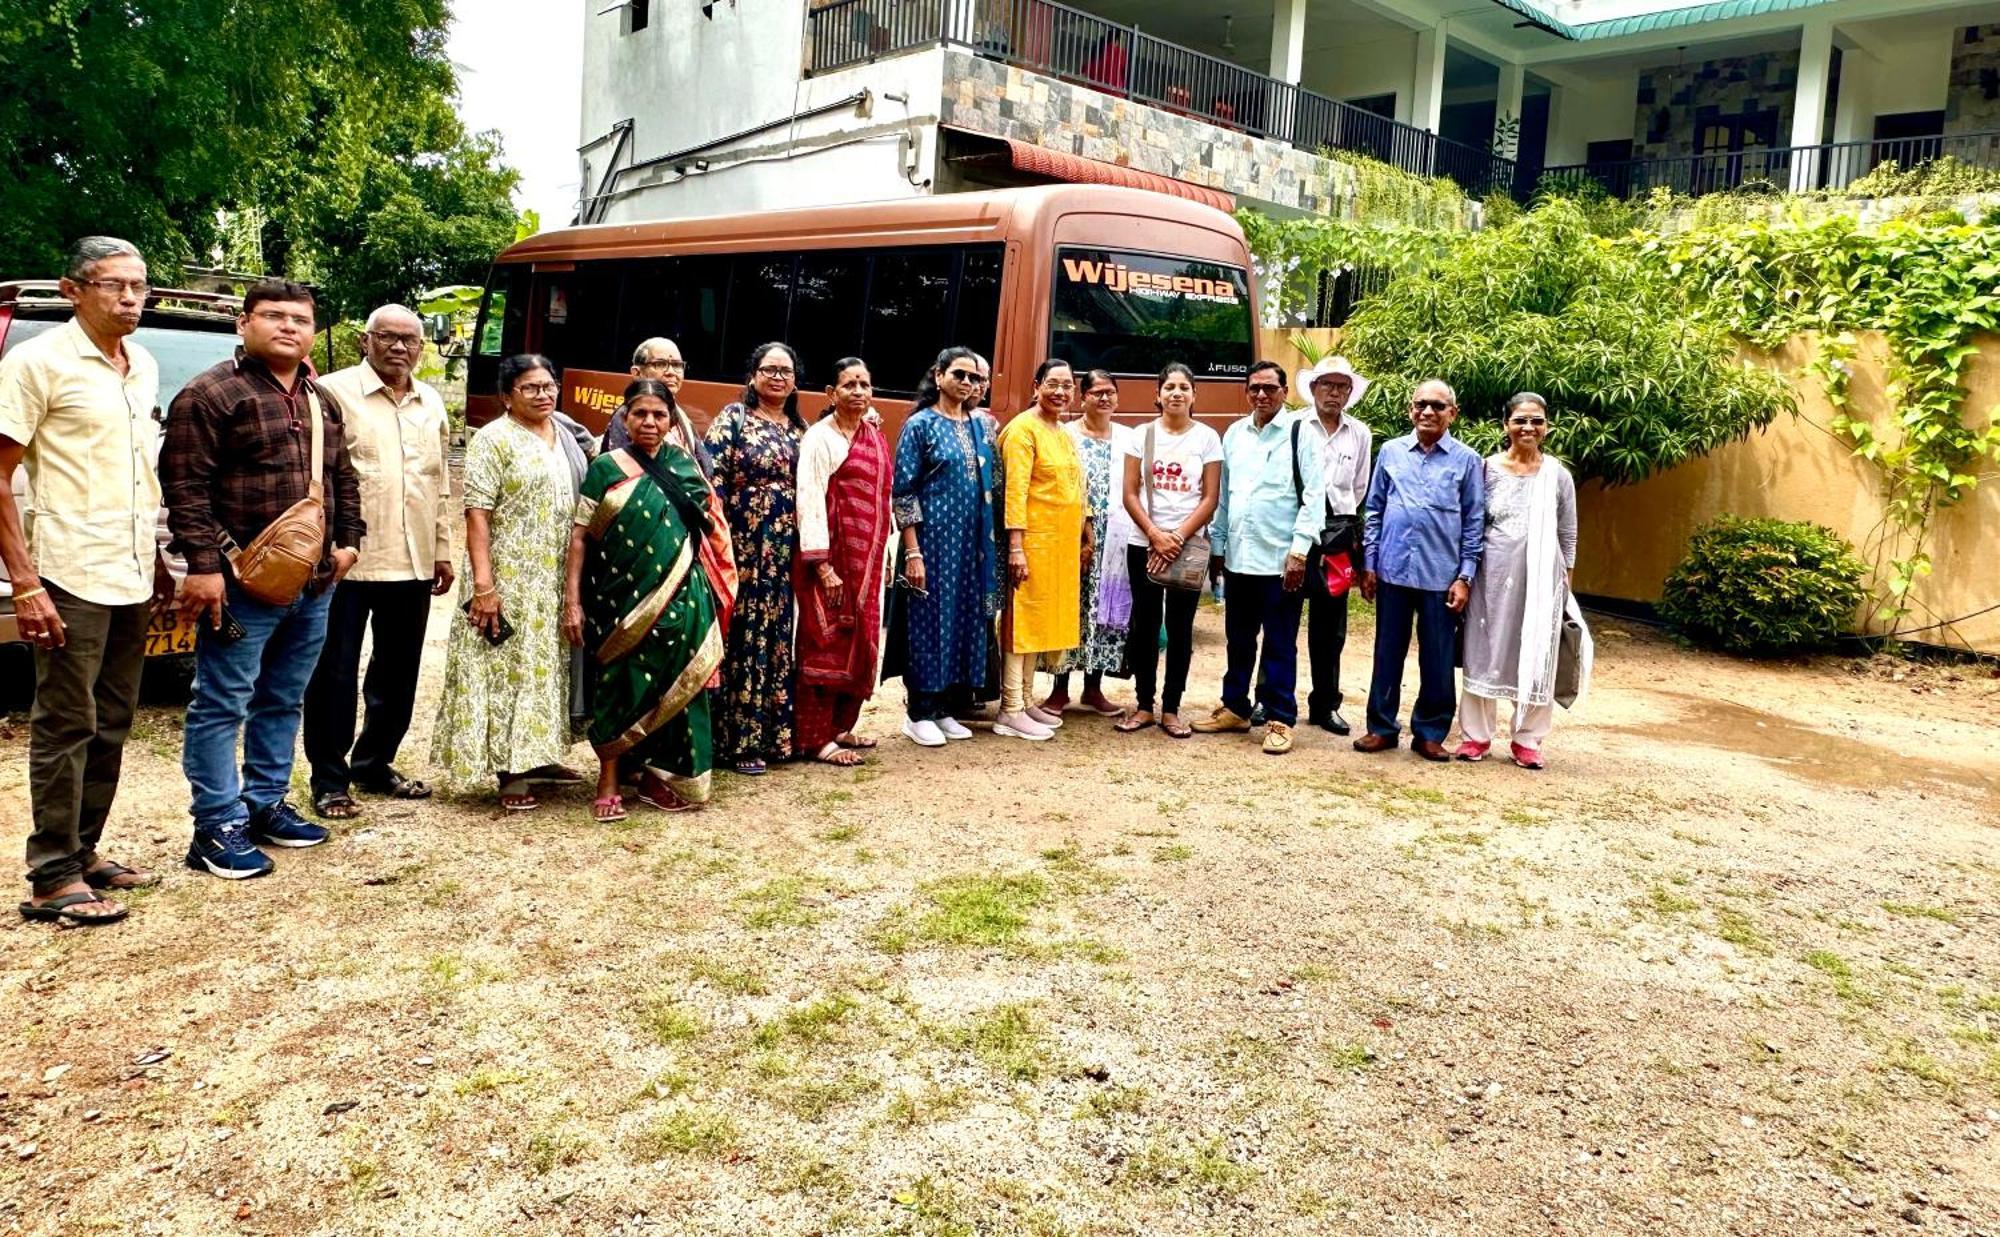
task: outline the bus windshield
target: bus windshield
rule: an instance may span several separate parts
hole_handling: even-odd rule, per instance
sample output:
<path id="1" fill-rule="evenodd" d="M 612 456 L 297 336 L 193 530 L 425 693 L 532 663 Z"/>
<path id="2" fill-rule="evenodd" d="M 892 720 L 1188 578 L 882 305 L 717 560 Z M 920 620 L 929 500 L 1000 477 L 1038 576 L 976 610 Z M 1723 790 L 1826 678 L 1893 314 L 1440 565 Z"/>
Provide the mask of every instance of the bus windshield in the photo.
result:
<path id="1" fill-rule="evenodd" d="M 1230 379 L 1246 377 L 1254 345 L 1248 278 L 1242 268 L 1205 261 L 1107 249 L 1064 246 L 1057 250 L 1052 307 L 1050 355 L 1063 358 L 1079 371 L 1099 367 L 1121 376 L 1150 376 L 1172 360 L 1188 364 L 1198 377 Z"/>

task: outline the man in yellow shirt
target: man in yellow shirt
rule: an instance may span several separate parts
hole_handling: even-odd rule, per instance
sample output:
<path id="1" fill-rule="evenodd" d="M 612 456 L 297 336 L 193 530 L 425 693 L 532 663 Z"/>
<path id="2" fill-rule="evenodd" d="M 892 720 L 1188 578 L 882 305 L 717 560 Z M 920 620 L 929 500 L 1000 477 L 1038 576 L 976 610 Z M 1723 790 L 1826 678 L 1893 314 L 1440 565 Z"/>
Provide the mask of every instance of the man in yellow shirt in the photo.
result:
<path id="1" fill-rule="evenodd" d="M 33 825 L 25 849 L 32 895 L 19 909 L 32 920 L 101 923 L 123 918 L 128 910 L 103 892 L 155 884 L 158 878 L 105 859 L 97 850 L 112 803 L 141 680 L 149 607 L 173 599 L 174 582 L 159 554 L 156 531 L 161 491 L 154 464 L 159 439 L 157 366 L 147 351 L 126 338 L 137 329 L 150 290 L 145 261 L 130 242 L 95 235 L 78 241 L 60 288 L 77 310 L 71 321 L 13 347 L 0 362 L 0 559 L 8 568 L 20 633 L 33 646 L 37 686 L 28 751 Z M 13 473 L 25 463 L 34 506 L 25 522 L 12 495 Z"/>
<path id="2" fill-rule="evenodd" d="M 450 425 L 442 399 L 433 388 L 413 377 L 425 344 L 417 315 L 401 305 L 385 305 L 369 315 L 361 338 L 362 362 L 320 378 L 319 387 L 341 406 L 368 534 L 358 562 L 337 588 L 330 603 L 325 644 L 304 699 L 303 745 L 310 765 L 313 810 L 322 818 L 345 819 L 360 815 L 352 789 L 410 800 L 430 796 L 430 787 L 397 771 L 392 765 L 410 724 L 431 599 L 448 591 L 453 581 L 449 468 Z M 356 696 L 363 639 L 372 626 L 373 650 L 361 692 L 364 715 L 359 738 L 355 735 Z"/>

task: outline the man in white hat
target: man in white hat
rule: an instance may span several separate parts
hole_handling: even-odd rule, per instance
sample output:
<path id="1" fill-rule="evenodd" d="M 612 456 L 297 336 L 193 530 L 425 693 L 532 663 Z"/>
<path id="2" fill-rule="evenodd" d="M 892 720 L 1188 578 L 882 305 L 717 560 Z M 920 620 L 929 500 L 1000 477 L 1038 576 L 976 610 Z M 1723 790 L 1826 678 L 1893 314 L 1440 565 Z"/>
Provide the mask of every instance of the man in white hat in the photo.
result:
<path id="1" fill-rule="evenodd" d="M 1363 398 L 1370 384 L 1343 356 L 1326 357 L 1297 375 L 1297 392 L 1313 408 L 1313 415 L 1303 418 L 1302 429 L 1317 441 L 1323 473 L 1325 504 L 1324 532 L 1314 547 L 1307 563 L 1305 591 L 1309 602 L 1308 643 L 1312 687 L 1308 699 L 1307 722 L 1339 735 L 1350 734 L 1350 726 L 1341 714 L 1340 663 L 1347 635 L 1348 599 L 1345 591 L 1333 597 L 1326 586 L 1325 554 L 1346 550 L 1355 579 L 1362 569 L 1358 513 L 1369 483 L 1372 451 L 1372 432 L 1366 423 L 1345 413 Z"/>

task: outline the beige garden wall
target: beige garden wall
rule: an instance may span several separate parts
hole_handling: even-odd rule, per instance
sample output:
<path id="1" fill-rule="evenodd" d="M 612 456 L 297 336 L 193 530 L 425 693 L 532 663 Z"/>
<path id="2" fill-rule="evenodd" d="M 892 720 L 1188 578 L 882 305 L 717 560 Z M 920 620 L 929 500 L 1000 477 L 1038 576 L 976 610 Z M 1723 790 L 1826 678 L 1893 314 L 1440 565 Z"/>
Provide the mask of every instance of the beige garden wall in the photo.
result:
<path id="1" fill-rule="evenodd" d="M 1887 561 L 1902 551 L 1898 543 L 1879 543 L 1885 506 L 1880 472 L 1826 430 L 1832 411 L 1817 380 L 1796 375 L 1811 355 L 1811 340 L 1799 338 L 1772 354 L 1752 353 L 1752 360 L 1785 373 L 1799 393 L 1799 416 L 1781 418 L 1764 431 L 1635 486 L 1584 485 L 1579 494 L 1580 540 L 1576 587 L 1582 593 L 1650 603 L 1658 599 L 1663 578 L 1684 555 L 1690 536 L 1699 525 L 1720 513 L 1820 522 L 1853 542 L 1866 559 Z M 1913 615 L 1902 622 L 1905 628 L 1956 618 L 2000 603 L 2000 468 L 1988 461 L 1978 470 L 1982 482 L 1966 501 L 1936 516 L 1930 546 L 1934 569 L 1913 594 Z M 1863 335 L 1849 396 L 1854 413 L 1880 423 L 1893 420 L 1884 389 L 1884 346 L 1879 336 Z M 1981 351 L 1968 365 L 1966 414 L 1974 426 L 2000 410 L 2000 337 L 1981 337 Z M 1948 626 L 1910 634 L 1917 641 L 2000 654 L 2000 609 Z M 1286 332 L 1273 331 L 1261 340 L 1266 355 L 1294 365 L 1301 361 Z M 1332 344 L 1338 332 L 1313 331 L 1315 342 Z M 1882 435 L 1894 442 L 1898 432 L 1889 424 Z M 1886 626 L 1868 620 L 1866 630 L 1882 632 Z"/>

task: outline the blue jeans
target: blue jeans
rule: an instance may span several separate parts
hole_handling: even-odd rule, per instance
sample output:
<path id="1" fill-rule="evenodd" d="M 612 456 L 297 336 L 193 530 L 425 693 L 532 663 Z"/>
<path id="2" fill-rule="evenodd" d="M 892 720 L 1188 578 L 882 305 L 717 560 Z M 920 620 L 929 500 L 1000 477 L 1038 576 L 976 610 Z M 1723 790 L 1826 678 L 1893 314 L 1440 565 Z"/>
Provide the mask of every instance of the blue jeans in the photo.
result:
<path id="1" fill-rule="evenodd" d="M 191 811 L 196 832 L 211 832 L 246 821 L 250 815 L 283 799 L 289 789 L 304 695 L 322 650 L 332 589 L 318 596 L 303 595 L 288 606 L 272 606 L 245 595 L 232 580 L 226 586 L 226 609 L 245 634 L 232 644 L 202 623 L 197 637 L 195 677 L 183 737 L 183 767 L 192 791 Z M 236 761 L 239 733 L 243 752 L 240 778 Z"/>
<path id="2" fill-rule="evenodd" d="M 1257 678 L 1257 700 L 1264 705 L 1267 720 L 1296 726 L 1297 637 L 1305 595 L 1303 588 L 1287 592 L 1282 588 L 1282 576 L 1242 574 L 1226 571 L 1224 619 L 1226 644 L 1226 666 L 1221 695 L 1223 705 L 1245 719 L 1254 711 L 1250 696 L 1252 673 L 1258 670 L 1260 639 L 1262 662 Z"/>
<path id="3" fill-rule="evenodd" d="M 1413 622 L 1416 628 L 1421 688 L 1409 722 L 1415 739 L 1442 743 L 1450 730 L 1457 696 L 1454 688 L 1458 615 L 1448 610 L 1445 591 L 1424 590 L 1382 582 L 1377 586 L 1374 658 L 1367 710 L 1368 732 L 1392 739 L 1398 738 L 1401 685 Z"/>

